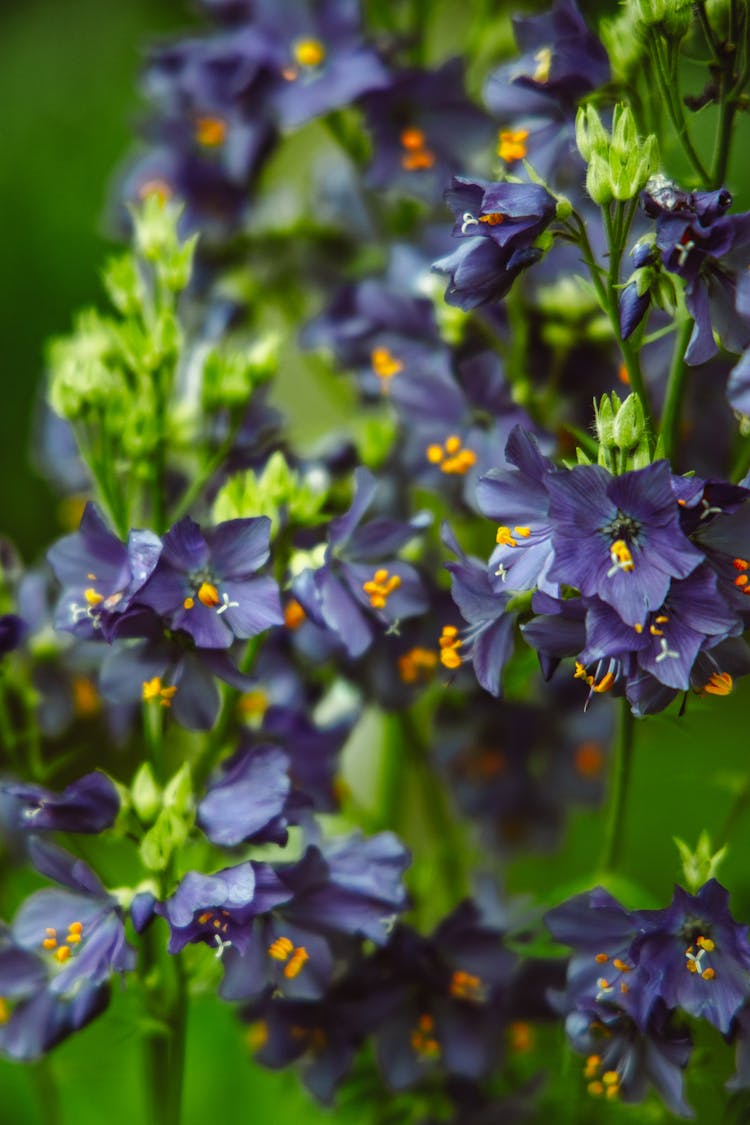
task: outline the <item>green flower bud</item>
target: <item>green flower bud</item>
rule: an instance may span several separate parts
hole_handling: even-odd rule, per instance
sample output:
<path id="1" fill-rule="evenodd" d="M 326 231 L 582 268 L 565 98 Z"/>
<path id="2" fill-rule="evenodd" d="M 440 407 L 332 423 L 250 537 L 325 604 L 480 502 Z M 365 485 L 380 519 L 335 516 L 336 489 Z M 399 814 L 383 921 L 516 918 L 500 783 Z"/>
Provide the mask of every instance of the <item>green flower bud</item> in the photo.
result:
<path id="1" fill-rule="evenodd" d="M 614 433 L 615 407 L 609 396 L 604 394 L 598 405 L 594 399 L 595 429 L 599 446 L 610 450 L 615 444 Z"/>
<path id="2" fill-rule="evenodd" d="M 587 168 L 586 181 L 587 192 L 595 203 L 602 207 L 607 205 L 614 199 L 608 163 L 603 157 L 593 153 Z"/>
<path id="3" fill-rule="evenodd" d="M 185 762 L 173 776 L 167 784 L 164 790 L 163 801 L 164 808 L 170 808 L 179 814 L 185 814 L 191 812 L 193 807 L 193 790 L 191 773 L 189 765 Z"/>
<path id="4" fill-rule="evenodd" d="M 686 886 L 694 894 L 711 879 L 715 877 L 719 867 L 726 856 L 728 851 L 727 844 L 714 853 L 708 833 L 704 830 L 700 834 L 694 851 L 686 843 L 678 837 L 673 838 L 679 853 Z"/>
<path id="5" fill-rule="evenodd" d="M 692 14 L 692 0 L 630 0 L 630 4 L 633 10 L 636 20 L 646 28 L 653 28 L 657 30 L 667 38 L 679 41 L 687 34 L 690 26 Z"/>
<path id="6" fill-rule="evenodd" d="M 609 137 L 595 108 L 591 105 L 585 105 L 578 108 L 575 125 L 576 143 L 583 157 L 588 163 L 595 154 L 601 157 L 606 156 L 609 145 Z"/>
<path id="7" fill-rule="evenodd" d="M 129 252 L 109 259 L 103 272 L 103 281 L 112 303 L 123 316 L 137 315 L 143 307 L 145 288 L 135 257 Z"/>
<path id="8" fill-rule="evenodd" d="M 631 450 L 639 444 L 646 431 L 646 422 L 640 397 L 633 392 L 625 400 L 614 416 L 613 431 L 614 444 L 621 450 L 625 452 Z"/>
<path id="9" fill-rule="evenodd" d="M 183 207 L 165 199 L 157 193 L 150 193 L 141 205 L 130 208 L 134 226 L 134 240 L 137 251 L 147 261 L 155 263 L 170 256 L 179 246 L 177 227 Z"/>
<path id="10" fill-rule="evenodd" d="M 155 778 L 150 763 L 146 762 L 141 765 L 134 777 L 130 792 L 133 807 L 141 822 L 145 824 L 151 823 L 156 817 L 162 805 L 162 791 Z"/>
<path id="11" fill-rule="evenodd" d="M 571 202 L 565 195 L 558 195 L 556 205 L 556 218 L 560 221 L 564 221 L 569 218 L 573 211 L 573 207 Z"/>
<path id="12" fill-rule="evenodd" d="M 290 522 L 298 526 L 314 526 L 322 520 L 321 512 L 328 497 L 328 480 L 324 473 L 317 478 L 311 473 L 305 478 L 290 468 L 283 454 L 279 450 L 270 457 L 260 476 L 251 470 L 234 475 L 226 482 L 215 499 L 212 512 L 214 522 L 265 514 L 272 522 L 271 536 L 276 537 L 283 522 Z"/>

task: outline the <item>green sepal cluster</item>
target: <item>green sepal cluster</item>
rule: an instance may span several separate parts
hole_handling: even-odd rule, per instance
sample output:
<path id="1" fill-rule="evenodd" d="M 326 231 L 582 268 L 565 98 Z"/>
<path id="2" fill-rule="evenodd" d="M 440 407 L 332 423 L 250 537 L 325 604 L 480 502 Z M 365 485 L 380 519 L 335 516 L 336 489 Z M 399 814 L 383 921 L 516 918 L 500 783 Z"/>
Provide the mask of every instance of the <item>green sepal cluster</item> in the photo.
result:
<path id="1" fill-rule="evenodd" d="M 595 428 L 598 445 L 597 463 L 615 474 L 643 468 L 652 462 L 647 424 L 641 399 L 637 394 L 631 394 L 622 402 L 616 392 L 602 396 L 599 402 L 594 401 Z M 578 463 L 592 463 L 586 454 L 578 449 Z"/>
<path id="2" fill-rule="evenodd" d="M 672 837 L 678 850 L 685 884 L 691 893 L 695 893 L 709 880 L 715 877 L 720 865 L 728 853 L 728 846 L 724 845 L 714 852 L 708 831 L 703 830 L 698 838 L 695 848 L 691 849 L 687 843 L 678 837 Z"/>
<path id="3" fill-rule="evenodd" d="M 643 140 L 639 138 L 635 118 L 629 106 L 621 103 L 614 107 L 611 133 L 606 130 L 595 107 L 590 104 L 579 107 L 576 119 L 576 143 L 587 165 L 586 188 L 591 197 L 599 206 L 606 206 L 615 200 L 622 202 L 632 199 L 641 191 L 649 179 L 659 169 L 659 150 L 656 136 L 652 134 Z"/>
<path id="4" fill-rule="evenodd" d="M 233 519 L 264 515 L 271 520 L 271 535 L 274 539 L 284 525 L 291 524 L 300 527 L 312 527 L 324 521 L 323 510 L 328 498 L 327 482 L 319 477 L 304 476 L 290 466 L 282 452 L 277 451 L 270 457 L 261 473 L 250 470 L 233 475 L 221 488 L 213 504 L 212 516 L 215 524 Z"/>

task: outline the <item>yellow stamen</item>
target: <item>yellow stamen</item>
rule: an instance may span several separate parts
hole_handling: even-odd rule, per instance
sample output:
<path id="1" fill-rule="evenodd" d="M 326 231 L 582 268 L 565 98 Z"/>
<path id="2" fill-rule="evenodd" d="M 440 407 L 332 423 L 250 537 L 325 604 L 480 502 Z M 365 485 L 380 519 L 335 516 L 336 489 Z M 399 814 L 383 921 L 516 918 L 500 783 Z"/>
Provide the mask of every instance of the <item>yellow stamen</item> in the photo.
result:
<path id="1" fill-rule="evenodd" d="M 582 777 L 591 778 L 600 776 L 604 762 L 604 755 L 601 745 L 590 740 L 578 746 L 575 752 L 575 769 Z"/>
<path id="2" fill-rule="evenodd" d="M 626 542 L 622 539 L 618 539 L 613 542 L 610 549 L 610 555 L 612 562 L 616 568 L 628 572 L 634 571 L 635 566 L 631 552 Z"/>
<path id="3" fill-rule="evenodd" d="M 371 360 L 372 368 L 375 374 L 382 382 L 382 389 L 387 391 L 388 381 L 403 370 L 403 363 L 393 355 L 389 348 L 385 347 L 377 347 L 371 351 Z"/>
<path id="4" fill-rule="evenodd" d="M 212 918 L 212 913 L 209 911 L 204 911 L 198 918 L 199 924 L 204 925 Z"/>
<path id="5" fill-rule="evenodd" d="M 275 960 L 284 961 L 288 959 L 294 948 L 292 941 L 288 937 L 282 936 L 274 940 L 268 949 L 268 955 Z"/>
<path id="6" fill-rule="evenodd" d="M 65 962 L 70 958 L 71 952 L 68 945 L 63 945 L 56 949 L 55 954 L 56 959 L 61 963 Z"/>
<path id="7" fill-rule="evenodd" d="M 457 669 L 462 663 L 461 657 L 457 650 L 461 646 L 462 642 L 458 635 L 458 631 L 456 626 L 448 625 L 443 628 L 439 641 L 440 655 L 441 664 L 445 667 L 451 670 Z"/>
<path id="8" fill-rule="evenodd" d="M 611 689 L 615 682 L 615 677 L 613 673 L 607 672 L 598 683 L 594 683 L 591 685 L 594 692 L 599 693 L 606 693 Z"/>
<path id="9" fill-rule="evenodd" d="M 480 1002 L 486 997 L 480 977 L 462 970 L 455 970 L 452 975 L 449 987 L 450 995 L 457 999 Z"/>
<path id="10" fill-rule="evenodd" d="M 605 963 L 610 959 L 606 953 L 602 952 L 595 955 L 595 961 L 601 964 Z"/>
<path id="11" fill-rule="evenodd" d="M 438 660 L 438 655 L 435 651 L 420 647 L 416 647 L 399 657 L 398 664 L 399 676 L 404 683 L 413 684 L 421 680 L 429 679 L 437 666 Z"/>
<path id="12" fill-rule="evenodd" d="M 733 678 L 729 673 L 723 672 L 717 672 L 711 675 L 709 680 L 704 686 L 702 690 L 702 694 L 725 696 L 731 693 L 733 689 Z"/>
<path id="13" fill-rule="evenodd" d="M 504 162 L 509 163 L 523 159 L 527 153 L 528 130 L 501 130 L 498 135 L 498 143 L 497 154 Z"/>
<path id="14" fill-rule="evenodd" d="M 89 587 L 84 592 L 84 598 L 89 605 L 93 607 L 99 604 L 104 600 L 103 596 L 91 587 Z"/>
<path id="15" fill-rule="evenodd" d="M 617 1072 L 612 1070 L 605 1072 L 602 1076 L 602 1080 L 605 1085 L 610 1086 L 619 1084 L 619 1077 Z"/>
<path id="16" fill-rule="evenodd" d="M 715 970 L 709 967 L 705 969 L 701 975 L 704 980 L 709 981 L 715 978 Z"/>
<path id="17" fill-rule="evenodd" d="M 243 718 L 262 718 L 267 710 L 269 705 L 268 697 L 265 692 L 260 689 L 256 689 L 242 694 L 238 702 L 238 711 Z"/>
<path id="18" fill-rule="evenodd" d="M 443 446 L 432 444 L 427 447 L 426 454 L 427 460 L 434 464 L 439 464 L 442 472 L 451 475 L 463 475 L 476 463 L 477 457 L 475 452 L 466 448 L 462 448 L 461 438 L 455 434 L 448 437 Z"/>
<path id="19" fill-rule="evenodd" d="M 512 535 L 509 527 L 503 525 L 498 528 L 496 535 L 496 542 L 500 545 L 512 547 L 516 547 L 518 544 L 517 540 Z"/>
<path id="20" fill-rule="evenodd" d="M 299 40 L 294 46 L 292 52 L 294 58 L 298 65 L 305 68 L 313 68 L 318 66 L 324 61 L 326 54 L 326 50 L 323 44 L 319 40 L 312 38 Z"/>
<path id="21" fill-rule="evenodd" d="M 197 596 L 200 602 L 206 607 L 213 608 L 221 603 L 221 599 L 218 591 L 215 585 L 204 581 L 201 584 L 197 592 Z"/>
<path id="22" fill-rule="evenodd" d="M 534 1033 L 530 1024 L 524 1021 L 515 1021 L 509 1025 L 508 1030 L 509 1045 L 511 1050 L 518 1053 L 527 1053 L 533 1048 L 534 1042 Z"/>
<path id="23" fill-rule="evenodd" d="M 543 47 L 535 53 L 534 58 L 537 66 L 533 74 L 533 80 L 539 83 L 546 83 L 549 79 L 550 72 L 553 55 L 551 47 Z"/>
<path id="24" fill-rule="evenodd" d="M 594 1081 L 588 1084 L 587 1089 L 588 1093 L 594 1096 L 599 1096 L 603 1095 L 605 1089 L 603 1085 L 600 1081 Z"/>
<path id="25" fill-rule="evenodd" d="M 269 1036 L 268 1025 L 265 1020 L 259 1020 L 250 1025 L 246 1033 L 245 1038 L 247 1044 L 252 1051 L 257 1051 L 263 1048 L 268 1041 Z"/>
<path id="26" fill-rule="evenodd" d="M 715 948 L 715 944 L 712 939 L 699 936 L 696 941 L 696 944 L 707 952 L 712 952 Z"/>
<path id="27" fill-rule="evenodd" d="M 72 689 L 74 709 L 77 716 L 88 717 L 97 713 L 100 707 L 100 698 L 95 684 L 87 677 L 77 676 L 72 679 Z"/>
<path id="28" fill-rule="evenodd" d="M 10 1016 L 10 1010 L 7 1001 L 4 997 L 0 997 L 0 1025 L 7 1023 Z"/>
<path id="29" fill-rule="evenodd" d="M 309 959 L 309 955 L 304 947 L 297 947 L 286 965 L 284 969 L 284 976 L 288 979 L 295 979 Z"/>
<path id="30" fill-rule="evenodd" d="M 57 945 L 57 942 L 55 938 L 47 938 L 42 941 L 42 946 L 44 949 L 51 950 L 55 949 Z"/>
<path id="31" fill-rule="evenodd" d="M 364 582 L 362 588 L 364 593 L 368 595 L 372 609 L 384 609 L 391 594 L 401 586 L 401 579 L 399 575 L 390 575 L 387 569 L 381 568 L 376 570 L 371 580 Z"/>
<path id="32" fill-rule="evenodd" d="M 206 115 L 197 117 L 195 125 L 195 138 L 200 145 L 206 147 L 218 147 L 224 143 L 228 130 L 227 124 L 225 120 L 217 116 Z"/>
<path id="33" fill-rule="evenodd" d="M 143 682 L 142 689 L 142 697 L 144 701 L 150 701 L 159 697 L 162 689 L 162 682 L 160 677 L 156 676 L 151 679 Z"/>
<path id="34" fill-rule="evenodd" d="M 434 152 L 428 147 L 425 133 L 420 129 L 411 127 L 403 130 L 400 135 L 400 142 L 404 152 L 401 158 L 401 164 L 404 170 L 409 171 L 425 170 L 434 166 L 436 158 Z"/>
<path id="35" fill-rule="evenodd" d="M 411 151 L 415 151 L 425 147 L 426 143 L 426 138 L 425 133 L 420 129 L 415 127 L 411 127 L 403 130 L 400 135 L 400 142 L 403 148 Z"/>
<path id="36" fill-rule="evenodd" d="M 294 630 L 298 628 L 306 619 L 306 614 L 302 606 L 297 600 L 292 598 L 286 605 L 284 611 L 284 623 L 287 628 Z"/>
<path id="37" fill-rule="evenodd" d="M 193 598 L 189 596 L 184 599 L 183 604 L 183 608 L 187 610 L 194 608 L 195 602 Z"/>

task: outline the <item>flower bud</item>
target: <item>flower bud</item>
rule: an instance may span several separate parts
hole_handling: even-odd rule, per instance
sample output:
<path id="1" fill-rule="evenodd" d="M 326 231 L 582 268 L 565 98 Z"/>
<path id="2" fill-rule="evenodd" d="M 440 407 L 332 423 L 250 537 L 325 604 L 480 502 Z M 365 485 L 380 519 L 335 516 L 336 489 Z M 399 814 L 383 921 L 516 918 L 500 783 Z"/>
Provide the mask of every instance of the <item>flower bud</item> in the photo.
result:
<path id="1" fill-rule="evenodd" d="M 639 444 L 646 431 L 646 426 L 643 408 L 640 398 L 637 394 L 631 393 L 625 400 L 615 415 L 613 426 L 613 439 L 616 446 L 624 452 L 630 451 Z"/>

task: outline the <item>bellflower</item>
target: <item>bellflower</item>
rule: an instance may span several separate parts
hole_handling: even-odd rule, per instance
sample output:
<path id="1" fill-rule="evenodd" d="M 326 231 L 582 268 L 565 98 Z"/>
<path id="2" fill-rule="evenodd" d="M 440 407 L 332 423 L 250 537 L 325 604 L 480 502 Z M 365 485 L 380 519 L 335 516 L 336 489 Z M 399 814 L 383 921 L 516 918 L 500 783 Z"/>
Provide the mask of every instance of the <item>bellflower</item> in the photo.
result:
<path id="1" fill-rule="evenodd" d="M 294 581 L 292 587 L 296 598 L 314 622 L 334 632 L 344 644 L 350 656 L 360 657 L 372 642 L 374 634 L 373 616 L 388 627 L 395 626 L 400 619 L 420 614 L 426 607 L 426 599 L 418 572 L 410 565 L 392 557 L 427 525 L 429 518 L 425 513 L 419 514 L 409 523 L 378 517 L 362 522 L 375 497 L 376 480 L 365 468 L 359 468 L 355 475 L 355 494 L 350 510 L 330 523 L 324 565 L 316 570 L 305 569 Z"/>
<path id="2" fill-rule="evenodd" d="M 95 504 L 88 503 L 84 511 L 79 531 L 58 541 L 48 552 L 48 561 L 64 589 L 55 616 L 55 627 L 84 638 L 93 638 L 99 629 L 108 640 L 117 617 L 128 609 L 155 568 L 161 552 L 161 541 L 153 532 L 142 530 L 131 530 L 126 545 L 109 529 L 101 512 Z"/>
<path id="3" fill-rule="evenodd" d="M 82 777 L 68 786 L 60 795 L 39 785 L 27 783 L 13 783 L 1 785 L 0 789 L 14 799 L 19 812 L 19 825 L 26 831 L 57 831 L 75 833 L 98 833 L 110 827 L 115 821 L 120 805 L 117 789 L 107 775 L 97 770 Z"/>
<path id="4" fill-rule="evenodd" d="M 165 618 L 171 629 L 186 632 L 200 649 L 227 649 L 236 638 L 247 639 L 283 621 L 277 584 L 272 578 L 256 576 L 256 572 L 269 558 L 270 520 L 266 517 L 230 520 L 204 532 L 190 517 L 186 517 L 165 534 L 159 563 L 139 595 L 139 601 Z"/>
<path id="5" fill-rule="evenodd" d="M 747 926 L 737 924 L 730 913 L 728 891 L 712 878 L 694 896 L 676 885 L 671 905 L 667 909 L 636 912 L 639 934 L 631 948 L 631 954 L 646 982 L 640 996 L 641 1004 L 640 1019 L 645 1023 L 659 1001 L 669 1007 L 679 1007 L 696 1018 L 704 1018 L 726 1034 L 733 1018 L 745 1002 L 750 984 L 750 946 L 747 935 Z"/>
<path id="6" fill-rule="evenodd" d="M 451 176 L 459 172 L 490 141 L 493 126 L 485 114 L 468 100 L 464 91 L 463 65 L 460 59 L 451 59 L 436 70 L 405 70 L 394 76 L 388 86 L 365 96 L 362 103 L 374 141 L 374 158 L 368 173 L 368 181 L 374 188 L 395 187 L 406 194 L 437 202 Z"/>
<path id="7" fill-rule="evenodd" d="M 246 841 L 257 843 L 272 842 L 285 845 L 287 838 L 287 808 L 291 787 L 288 756 L 279 748 L 268 745 L 260 745 L 239 751 L 223 765 L 222 772 L 212 780 L 197 809 L 197 823 L 212 842 L 223 847 L 232 847 Z"/>
<path id="8" fill-rule="evenodd" d="M 67 1035 L 85 1025 L 106 1007 L 109 999 L 108 983 L 111 974 L 129 971 L 135 967 L 135 952 L 127 944 L 117 901 L 108 894 L 95 874 L 85 863 L 52 844 L 34 840 L 29 847 L 32 860 L 41 873 L 67 889 L 46 888 L 32 894 L 19 909 L 9 934 L 0 941 L 0 991 L 11 1000 L 12 1008 L 8 1020 L 0 1029 L 0 1048 L 16 1059 L 30 1060 L 39 1057 Z"/>
<path id="9" fill-rule="evenodd" d="M 585 595 L 596 595 L 613 607 L 628 626 L 643 626 L 649 612 L 660 608 L 666 597 L 672 578 L 686 578 L 704 558 L 680 530 L 679 509 L 672 491 L 670 467 L 664 460 L 643 468 L 614 477 L 597 465 L 579 466 L 547 476 L 546 485 L 550 495 L 550 520 L 553 531 L 554 560 L 548 572 L 550 580 L 574 586 Z"/>

